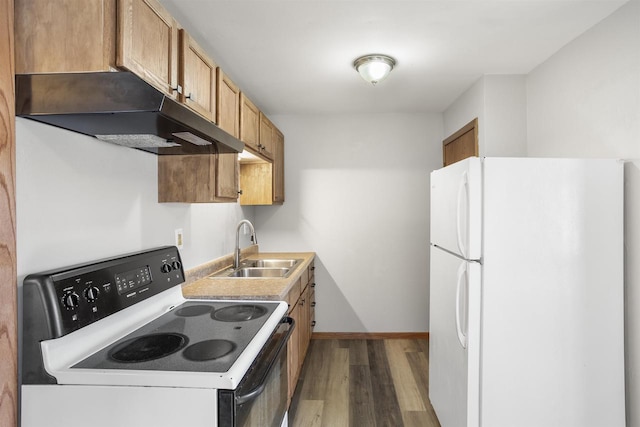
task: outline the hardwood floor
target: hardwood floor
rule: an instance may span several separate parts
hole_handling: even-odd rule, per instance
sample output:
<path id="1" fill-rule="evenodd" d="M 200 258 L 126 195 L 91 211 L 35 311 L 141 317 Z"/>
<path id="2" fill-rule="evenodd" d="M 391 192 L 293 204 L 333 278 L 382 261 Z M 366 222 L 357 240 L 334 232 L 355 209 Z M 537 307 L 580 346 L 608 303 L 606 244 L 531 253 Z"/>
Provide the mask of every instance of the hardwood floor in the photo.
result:
<path id="1" fill-rule="evenodd" d="M 441 427 L 428 399 L 428 341 L 415 339 L 354 340 L 338 339 L 320 340 L 314 339 L 311 343 L 290 407 L 289 419 L 291 427 L 338 427 L 342 426 L 361 427 Z"/>

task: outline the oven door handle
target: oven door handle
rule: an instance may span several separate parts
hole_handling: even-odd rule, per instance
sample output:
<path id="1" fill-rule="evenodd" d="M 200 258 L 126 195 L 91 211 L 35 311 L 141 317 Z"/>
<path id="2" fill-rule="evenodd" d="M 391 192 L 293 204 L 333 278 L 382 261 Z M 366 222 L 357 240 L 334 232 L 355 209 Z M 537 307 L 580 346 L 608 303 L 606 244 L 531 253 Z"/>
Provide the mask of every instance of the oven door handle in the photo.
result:
<path id="1" fill-rule="evenodd" d="M 240 395 L 236 395 L 235 400 L 238 406 L 254 399 L 262 393 L 266 386 L 266 381 L 272 370 L 276 365 L 283 349 L 286 348 L 287 343 L 295 327 L 295 323 L 294 319 L 290 317 L 285 317 L 281 323 L 287 323 L 290 325 L 287 331 L 279 341 L 276 353 L 274 357 L 269 362 L 268 368 L 267 368 L 258 385 L 244 394 Z"/>

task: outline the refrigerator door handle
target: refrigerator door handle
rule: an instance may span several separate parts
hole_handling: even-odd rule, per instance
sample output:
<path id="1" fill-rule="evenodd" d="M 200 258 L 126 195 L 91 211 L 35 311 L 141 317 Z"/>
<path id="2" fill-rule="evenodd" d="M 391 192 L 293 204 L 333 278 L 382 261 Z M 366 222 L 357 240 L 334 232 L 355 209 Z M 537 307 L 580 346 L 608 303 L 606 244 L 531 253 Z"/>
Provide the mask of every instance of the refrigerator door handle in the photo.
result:
<path id="1" fill-rule="evenodd" d="M 466 349 L 467 345 L 467 337 L 464 331 L 462 330 L 461 313 L 460 307 L 461 303 L 460 299 L 462 286 L 467 284 L 467 274 L 466 265 L 467 264 L 463 263 L 460 268 L 458 272 L 458 277 L 456 289 L 455 308 L 455 320 L 457 336 L 460 343 L 462 347 Z"/>
<path id="2" fill-rule="evenodd" d="M 456 232 L 458 248 L 463 257 L 467 258 L 467 250 L 465 242 L 467 238 L 468 233 L 467 229 L 468 225 L 469 187 L 468 174 L 466 170 L 462 175 L 462 179 L 458 188 L 456 216 Z M 462 198 L 465 197 L 465 211 L 463 212 L 462 205 L 463 207 Z M 464 220 L 464 224 L 460 223 Z M 464 236 L 462 234 L 464 228 Z"/>

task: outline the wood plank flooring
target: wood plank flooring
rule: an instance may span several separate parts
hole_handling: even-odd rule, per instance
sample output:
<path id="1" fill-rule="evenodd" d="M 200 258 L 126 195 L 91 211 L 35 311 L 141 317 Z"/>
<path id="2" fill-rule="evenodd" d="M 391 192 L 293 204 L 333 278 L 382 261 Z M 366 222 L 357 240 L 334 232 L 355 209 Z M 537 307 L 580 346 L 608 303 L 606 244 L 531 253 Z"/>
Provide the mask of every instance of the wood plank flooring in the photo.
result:
<path id="1" fill-rule="evenodd" d="M 290 427 L 441 427 L 428 399 L 428 341 L 420 339 L 383 339 L 375 340 L 353 339 L 331 339 L 321 340 L 313 339 L 311 343 L 292 401 L 289 414 Z"/>

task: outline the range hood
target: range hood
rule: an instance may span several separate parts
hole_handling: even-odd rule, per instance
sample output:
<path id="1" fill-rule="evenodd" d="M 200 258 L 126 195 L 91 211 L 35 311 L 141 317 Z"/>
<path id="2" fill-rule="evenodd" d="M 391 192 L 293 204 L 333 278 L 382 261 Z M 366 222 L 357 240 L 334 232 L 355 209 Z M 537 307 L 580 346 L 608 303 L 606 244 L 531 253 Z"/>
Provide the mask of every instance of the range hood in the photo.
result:
<path id="1" fill-rule="evenodd" d="M 16 115 L 95 137 L 104 141 L 135 148 L 157 154 L 191 154 L 234 153 L 243 152 L 244 143 L 226 132 L 183 105 L 172 99 L 130 72 L 95 72 L 82 73 L 16 75 Z"/>

